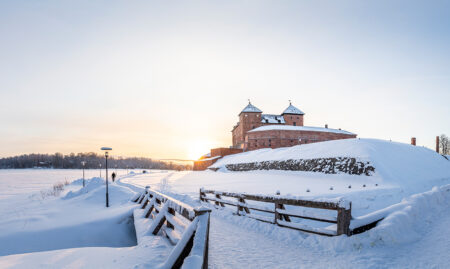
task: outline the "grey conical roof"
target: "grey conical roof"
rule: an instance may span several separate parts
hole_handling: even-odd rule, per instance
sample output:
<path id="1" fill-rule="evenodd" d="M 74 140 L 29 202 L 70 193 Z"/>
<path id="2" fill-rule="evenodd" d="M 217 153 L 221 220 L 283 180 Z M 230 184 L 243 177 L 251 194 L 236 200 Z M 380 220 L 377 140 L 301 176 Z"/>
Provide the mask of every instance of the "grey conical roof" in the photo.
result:
<path id="1" fill-rule="evenodd" d="M 290 114 L 302 115 L 306 114 L 299 109 L 294 106 L 290 103 L 290 105 L 286 108 L 282 114 L 282 115 L 285 114 Z"/>
<path id="2" fill-rule="evenodd" d="M 262 113 L 262 111 L 253 105 L 249 102 L 249 103 L 241 112 L 241 113 L 244 112 L 251 112 Z"/>

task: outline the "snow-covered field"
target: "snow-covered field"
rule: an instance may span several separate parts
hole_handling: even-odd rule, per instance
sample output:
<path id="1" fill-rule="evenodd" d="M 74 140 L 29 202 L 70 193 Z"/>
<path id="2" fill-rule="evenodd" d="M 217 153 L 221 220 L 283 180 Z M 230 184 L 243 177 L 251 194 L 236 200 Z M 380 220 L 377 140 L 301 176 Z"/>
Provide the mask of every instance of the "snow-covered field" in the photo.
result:
<path id="1" fill-rule="evenodd" d="M 78 178 L 80 171 L 23 170 L 13 171 L 0 171 L 0 184 L 10 188 L 0 194 L 0 268 L 155 268 L 164 261 L 172 248 L 164 238 L 157 236 L 144 236 L 137 245 L 130 217 L 136 206 L 128 200 L 146 185 L 194 206 L 199 205 L 199 188 L 273 195 L 278 190 L 282 196 L 312 199 L 343 198 L 352 201 L 352 212 L 355 222 L 362 216 L 387 208 L 386 218 L 370 231 L 355 236 L 324 237 L 287 229 L 248 218 L 232 215 L 233 209 L 213 209 L 211 217 L 209 261 L 211 268 L 447 268 L 450 263 L 450 237 L 446 236 L 450 228 L 450 162 L 430 150 L 397 143 L 391 145 L 386 142 L 371 142 L 353 150 L 354 154 L 365 148 L 366 156 L 358 155 L 371 161 L 378 169 L 373 176 L 284 171 L 220 172 L 180 172 L 153 170 L 146 174 L 136 173 L 121 176 L 120 180 L 110 186 L 111 208 L 104 208 L 105 187 L 101 179 L 92 179 L 87 187 L 81 190 L 80 180 L 68 186 L 59 197 L 41 197 L 40 188 L 49 188 L 56 182 Z M 16 191 L 16 184 L 22 185 L 26 190 Z M 43 178 L 39 184 L 29 178 Z M 307 148 L 311 156 L 320 156 L 311 153 L 312 149 Z"/>

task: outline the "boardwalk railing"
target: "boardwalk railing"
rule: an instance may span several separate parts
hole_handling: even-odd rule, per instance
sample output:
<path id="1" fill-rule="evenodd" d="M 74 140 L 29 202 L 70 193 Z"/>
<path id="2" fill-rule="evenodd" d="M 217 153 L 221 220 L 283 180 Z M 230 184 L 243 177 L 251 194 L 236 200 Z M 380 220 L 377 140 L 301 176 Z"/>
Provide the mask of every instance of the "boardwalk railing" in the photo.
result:
<path id="1" fill-rule="evenodd" d="M 200 189 L 200 200 L 205 202 L 210 201 L 214 202 L 216 206 L 226 207 L 225 205 L 235 206 L 237 208 L 236 215 L 242 215 L 262 221 L 271 223 L 279 226 L 316 234 L 330 236 L 343 235 L 341 234 L 352 235 L 349 227 L 351 219 L 351 202 L 343 201 L 333 202 L 335 201 L 314 201 L 294 199 L 272 196 L 255 195 L 240 193 L 235 193 L 211 190 Z M 324 215 L 326 214 L 318 215 L 314 213 L 301 213 L 286 209 L 285 206 L 294 206 L 338 211 L 336 216 Z M 291 221 L 291 217 L 327 223 L 336 224 L 335 229 L 325 228 L 318 228 L 296 222 Z M 273 204 L 269 207 L 246 203 L 247 200 Z M 264 212 L 265 215 L 252 213 L 253 211 Z M 223 199 L 223 197 L 228 197 L 234 199 Z"/>
<path id="2" fill-rule="evenodd" d="M 162 268 L 180 268 L 184 265 L 190 268 L 198 268 L 206 269 L 208 265 L 209 224 L 211 210 L 207 208 L 194 208 L 184 203 L 166 195 L 146 187 L 145 191 L 131 200 L 141 205 L 140 209 L 144 209 L 143 218 L 153 218 L 149 231 L 151 234 L 156 235 L 160 232 L 168 238 L 171 243 L 175 246 Z"/>

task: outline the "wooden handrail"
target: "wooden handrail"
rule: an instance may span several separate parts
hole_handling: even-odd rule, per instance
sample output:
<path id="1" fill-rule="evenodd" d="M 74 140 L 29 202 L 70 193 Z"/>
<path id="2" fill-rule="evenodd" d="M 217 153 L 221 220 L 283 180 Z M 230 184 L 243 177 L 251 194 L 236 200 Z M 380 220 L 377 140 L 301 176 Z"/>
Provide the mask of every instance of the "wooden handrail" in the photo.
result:
<path id="1" fill-rule="evenodd" d="M 211 210 L 203 207 L 195 208 L 169 196 L 146 187 L 145 191 L 140 195 L 134 197 L 133 201 L 141 204 L 140 208 L 144 210 L 143 217 L 146 218 L 152 217 L 153 220 L 149 229 L 149 233 L 155 235 L 161 230 L 171 243 L 175 246 L 164 264 L 163 268 L 180 268 L 185 264 L 194 263 L 188 268 L 199 268 L 206 269 L 208 265 L 209 224 Z M 202 264 L 198 267 L 198 261 L 190 262 L 190 255 L 203 256 Z M 191 223 L 187 226 L 178 218 L 176 213 L 183 217 Z M 176 237 L 181 235 L 181 239 Z"/>
<path id="2" fill-rule="evenodd" d="M 276 196 L 258 195 L 243 193 L 238 193 L 200 189 L 200 200 L 205 202 L 210 201 L 214 202 L 218 206 L 224 207 L 225 204 L 237 207 L 237 215 L 244 215 L 259 220 L 275 224 L 280 226 L 312 233 L 329 236 L 346 234 L 351 235 L 349 227 L 351 218 L 351 203 L 344 200 L 334 201 L 318 201 L 288 198 Z M 337 211 L 337 217 L 309 215 L 289 211 L 285 209 L 285 205 L 331 210 Z M 301 224 L 292 222 L 290 217 L 301 218 L 316 221 L 336 224 L 336 231 L 326 229 L 309 227 Z M 253 205 L 247 204 L 246 200 L 269 203 L 274 204 L 273 209 L 268 209 Z M 259 215 L 251 214 L 250 210 L 259 211 L 274 214 L 274 218 L 271 220 L 266 217 Z M 236 198 L 238 201 L 232 201 L 221 198 L 226 197 Z M 215 197 L 208 197 L 207 194 L 213 195 Z"/>

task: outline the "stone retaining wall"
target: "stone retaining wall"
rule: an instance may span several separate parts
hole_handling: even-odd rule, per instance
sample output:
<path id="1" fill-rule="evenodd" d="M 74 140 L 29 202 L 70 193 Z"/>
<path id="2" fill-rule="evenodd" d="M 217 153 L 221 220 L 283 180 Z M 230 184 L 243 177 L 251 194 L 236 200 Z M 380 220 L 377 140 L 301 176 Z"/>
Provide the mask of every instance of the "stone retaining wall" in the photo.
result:
<path id="1" fill-rule="evenodd" d="M 298 171 L 320 172 L 322 173 L 331 174 L 344 173 L 352 175 L 361 175 L 372 176 L 376 169 L 368 162 L 359 161 L 355 159 L 357 158 L 342 157 L 336 158 L 328 158 L 306 159 L 302 159 L 296 160 L 292 159 L 280 161 L 267 161 L 246 163 L 232 164 L 225 165 L 226 168 L 231 171 L 243 171 L 266 170 L 275 170 Z"/>

